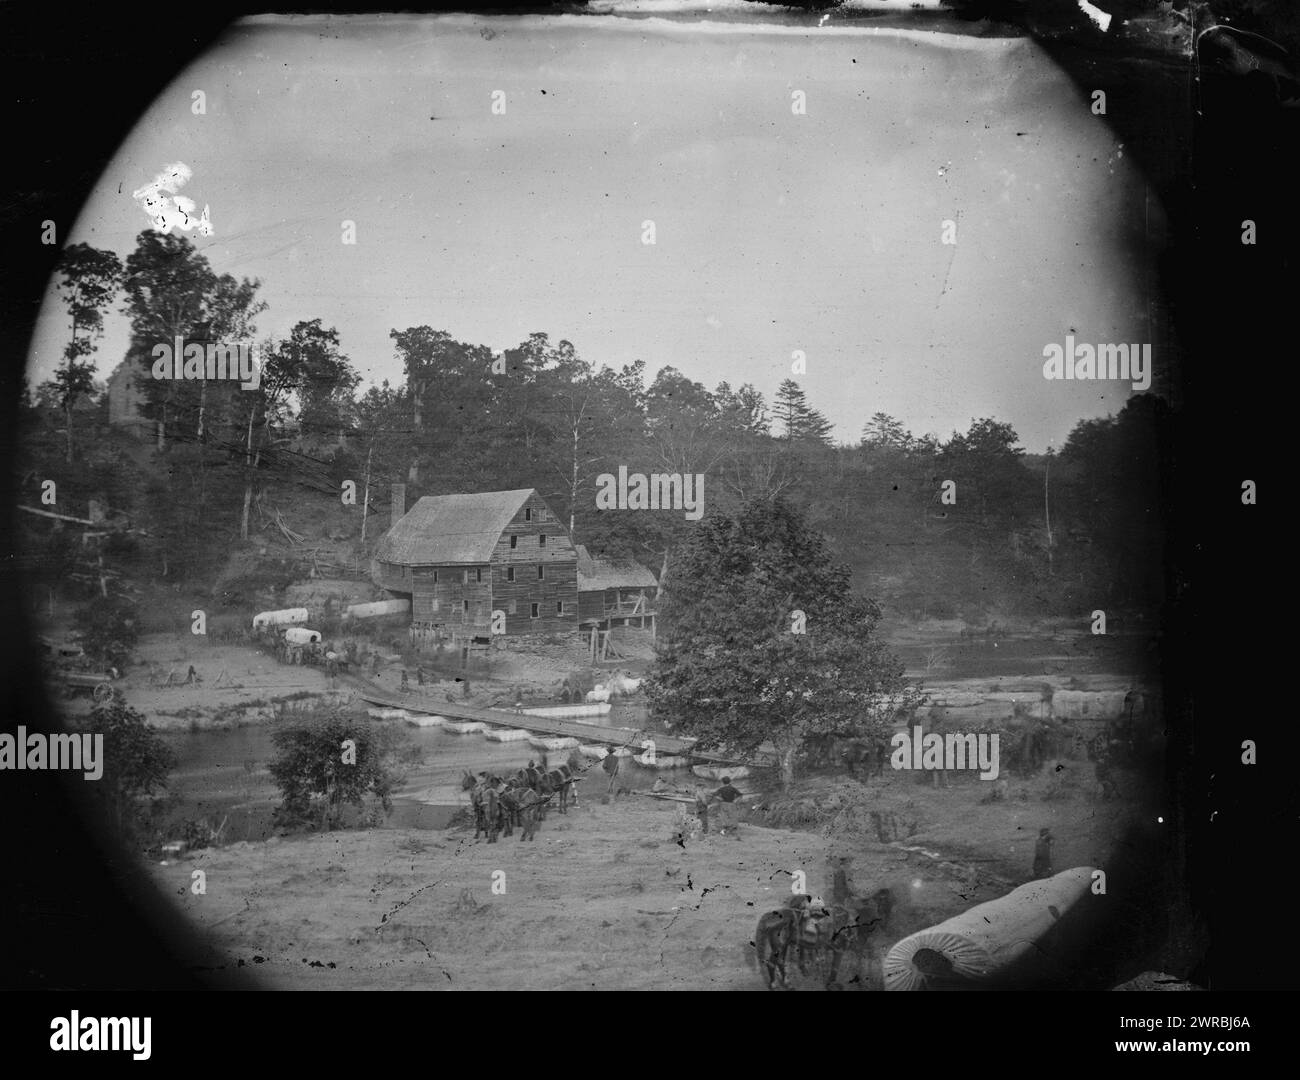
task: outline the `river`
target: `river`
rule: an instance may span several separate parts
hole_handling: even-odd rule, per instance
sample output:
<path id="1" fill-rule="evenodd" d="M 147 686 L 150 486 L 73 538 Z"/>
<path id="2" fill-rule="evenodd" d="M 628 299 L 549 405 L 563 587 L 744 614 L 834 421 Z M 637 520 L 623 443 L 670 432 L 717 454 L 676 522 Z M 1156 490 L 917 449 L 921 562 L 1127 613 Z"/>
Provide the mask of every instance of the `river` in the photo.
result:
<path id="1" fill-rule="evenodd" d="M 177 836 L 185 820 L 206 820 L 215 827 L 226 821 L 221 842 L 262 839 L 272 834 L 271 817 L 281 797 L 268 769 L 275 752 L 272 724 L 258 724 L 223 730 L 159 732 L 176 755 L 177 763 L 169 778 L 169 791 L 177 801 L 166 817 L 170 833 Z M 459 735 L 437 728 L 416 728 L 398 720 L 367 720 L 371 723 L 399 725 L 420 757 L 400 767 L 404 777 L 394 795 L 394 811 L 385 824 L 389 827 L 444 829 L 458 809 L 468 806 L 468 795 L 459 788 L 463 770 L 505 773 L 518 769 L 541 752 L 525 742 L 501 743 L 487 740 L 482 734 Z M 629 787 L 648 788 L 659 774 L 684 782 L 690 773 L 678 769 L 664 774 L 623 761 Z M 617 704 L 603 723 L 639 727 L 645 723 L 644 705 Z M 597 797 L 603 787 L 603 775 L 592 770 L 579 788 L 579 797 Z M 551 766 L 563 763 L 570 751 L 555 751 L 548 755 Z"/>

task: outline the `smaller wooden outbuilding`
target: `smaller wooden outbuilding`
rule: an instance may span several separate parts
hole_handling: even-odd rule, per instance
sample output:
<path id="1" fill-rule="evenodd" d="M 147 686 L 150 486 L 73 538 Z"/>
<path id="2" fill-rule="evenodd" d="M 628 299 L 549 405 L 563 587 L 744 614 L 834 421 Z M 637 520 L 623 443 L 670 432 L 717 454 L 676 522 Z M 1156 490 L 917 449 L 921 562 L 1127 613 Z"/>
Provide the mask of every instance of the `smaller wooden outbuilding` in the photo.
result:
<path id="1" fill-rule="evenodd" d="M 578 557 L 577 569 L 579 622 L 583 625 L 607 629 L 614 625 L 631 625 L 654 629 L 654 602 L 659 584 L 652 572 L 634 561 L 591 557 L 584 545 L 576 545 Z"/>

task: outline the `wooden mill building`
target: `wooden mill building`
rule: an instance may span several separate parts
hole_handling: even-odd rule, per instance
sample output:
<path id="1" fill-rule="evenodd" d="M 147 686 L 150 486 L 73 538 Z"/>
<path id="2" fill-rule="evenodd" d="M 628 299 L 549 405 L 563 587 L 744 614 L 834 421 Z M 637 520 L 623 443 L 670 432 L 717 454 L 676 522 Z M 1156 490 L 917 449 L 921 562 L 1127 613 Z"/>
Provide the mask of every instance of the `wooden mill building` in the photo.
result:
<path id="1" fill-rule="evenodd" d="M 487 644 L 491 639 L 492 612 L 503 611 L 506 636 L 578 632 L 577 554 L 565 528 L 534 489 L 424 497 L 403 514 L 404 488 L 394 485 L 393 525 L 381 539 L 375 554 L 377 583 L 395 598 L 410 599 L 413 631 L 419 640 Z"/>
<path id="2" fill-rule="evenodd" d="M 585 627 L 608 629 L 618 625 L 653 629 L 658 583 L 654 574 L 634 561 L 591 557 L 584 545 L 577 545 L 578 605 L 580 622 Z"/>

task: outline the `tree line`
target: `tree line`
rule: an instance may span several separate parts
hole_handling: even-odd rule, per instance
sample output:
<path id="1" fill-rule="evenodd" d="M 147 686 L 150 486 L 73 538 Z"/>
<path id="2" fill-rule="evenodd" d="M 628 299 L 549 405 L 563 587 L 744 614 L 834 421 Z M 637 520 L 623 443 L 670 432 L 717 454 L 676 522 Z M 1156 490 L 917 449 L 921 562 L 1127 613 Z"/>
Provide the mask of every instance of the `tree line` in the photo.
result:
<path id="1" fill-rule="evenodd" d="M 839 444 L 796 380 L 783 380 L 770 404 L 753 384 L 706 386 L 672 365 L 649 377 L 642 361 L 615 370 L 582 357 L 573 343 L 539 332 L 501 354 L 428 325 L 392 329 L 390 338 L 403 378 L 365 388 L 335 329 L 320 318 L 300 320 L 286 338 L 257 340 L 261 385 L 250 392 L 233 382 L 156 380 L 149 376 L 152 346 L 181 336 L 188 342 L 256 341 L 261 281 L 216 273 L 186 237 L 145 230 L 127 259 L 80 244 L 65 249 L 58 280 L 71 327 L 60 370 L 26 397 L 27 492 L 38 476 L 60 475 L 64 490 L 126 512 L 138 529 L 117 554 L 160 578 L 212 577 L 233 544 L 250 541 L 264 497 L 338 499 L 343 480 L 355 481 L 369 516 L 367 543 L 386 527 L 391 483 L 406 483 L 408 504 L 423 494 L 536 487 L 590 551 L 637 560 L 661 573 L 692 527 L 681 515 L 595 509 L 596 477 L 624 465 L 636 470 L 706 474 L 705 512 L 734 513 L 753 500 L 780 496 L 799 509 L 852 571 L 853 586 L 901 617 L 977 617 L 992 610 L 1047 614 L 1157 605 L 1162 597 L 1162 476 L 1170 416 L 1162 398 L 1135 395 L 1116 416 L 1079 421 L 1057 453 L 1028 455 L 1011 425 L 988 416 L 947 437 L 916 435 L 883 411 L 866 418 L 856 445 Z M 127 437 L 107 424 L 106 394 L 93 383 L 93 360 L 105 315 L 118 301 L 131 323 L 126 362 L 136 372 L 148 453 L 115 454 Z"/>

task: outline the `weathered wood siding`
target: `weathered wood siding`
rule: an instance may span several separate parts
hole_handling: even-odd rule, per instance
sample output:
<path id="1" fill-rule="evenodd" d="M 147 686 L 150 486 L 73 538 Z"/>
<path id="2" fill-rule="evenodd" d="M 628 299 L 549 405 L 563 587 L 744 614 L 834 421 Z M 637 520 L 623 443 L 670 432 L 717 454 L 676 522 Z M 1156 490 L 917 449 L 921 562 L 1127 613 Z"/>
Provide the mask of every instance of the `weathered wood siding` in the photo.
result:
<path id="1" fill-rule="evenodd" d="M 460 566 L 417 567 L 413 568 L 412 621 L 442 627 L 455 636 L 485 635 L 489 634 L 492 603 L 491 568 L 486 565 L 466 567 Z"/>
<path id="2" fill-rule="evenodd" d="M 492 557 L 492 608 L 506 612 L 506 635 L 575 632 L 578 624 L 577 553 L 564 527 L 535 492 L 507 526 L 497 544 Z M 538 604 L 538 618 L 531 617 L 531 606 Z M 539 579 L 536 572 L 539 565 L 543 567 L 544 577 Z M 511 568 L 515 571 L 513 583 L 507 579 Z M 542 534 L 547 538 L 544 545 L 539 541 Z"/>
<path id="3" fill-rule="evenodd" d="M 652 589 L 639 587 L 613 588 L 602 590 L 586 590 L 579 593 L 579 610 L 581 620 L 601 620 L 612 614 L 630 614 L 641 596 L 645 595 L 644 609 L 648 611 L 653 610 Z"/>
<path id="4" fill-rule="evenodd" d="M 413 587 L 412 567 L 382 561 L 377 563 L 377 577 L 379 586 L 386 590 L 408 594 L 413 592 Z"/>
<path id="5" fill-rule="evenodd" d="M 604 618 L 605 612 L 604 593 L 602 589 L 579 591 L 579 618 L 584 621 L 593 620 L 600 620 Z"/>
<path id="6" fill-rule="evenodd" d="M 479 565 L 410 566 L 380 562 L 377 567 L 380 586 L 392 592 L 410 596 L 412 623 L 454 638 L 490 636 L 492 611 L 505 611 L 507 636 L 575 632 L 578 626 L 577 553 L 563 525 L 535 492 L 509 523 L 494 547 L 490 563 Z M 538 617 L 532 617 L 532 604 L 538 604 Z M 538 566 L 543 568 L 543 577 L 538 578 Z"/>

